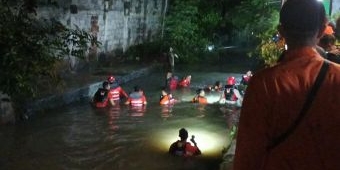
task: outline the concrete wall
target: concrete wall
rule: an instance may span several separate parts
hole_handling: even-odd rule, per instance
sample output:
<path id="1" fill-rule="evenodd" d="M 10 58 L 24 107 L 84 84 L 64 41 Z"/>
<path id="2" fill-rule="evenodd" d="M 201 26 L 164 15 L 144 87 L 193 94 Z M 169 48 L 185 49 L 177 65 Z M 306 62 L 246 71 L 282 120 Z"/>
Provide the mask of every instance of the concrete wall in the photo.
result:
<path id="1" fill-rule="evenodd" d="M 142 43 L 142 42 L 154 40 L 159 34 L 161 26 L 161 19 L 165 4 L 165 0 L 45 0 L 40 2 L 39 1 L 38 13 L 38 17 L 50 19 L 55 19 L 72 28 L 76 25 L 80 28 L 87 30 L 97 37 L 97 39 L 104 45 L 97 51 L 110 52 L 116 49 L 120 49 L 124 51 L 131 45 Z"/>

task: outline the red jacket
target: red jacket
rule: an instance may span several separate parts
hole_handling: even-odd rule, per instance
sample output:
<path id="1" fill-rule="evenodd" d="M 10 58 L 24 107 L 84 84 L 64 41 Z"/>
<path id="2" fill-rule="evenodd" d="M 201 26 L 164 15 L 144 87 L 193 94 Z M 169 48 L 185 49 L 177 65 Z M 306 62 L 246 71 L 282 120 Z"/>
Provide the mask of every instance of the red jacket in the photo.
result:
<path id="1" fill-rule="evenodd" d="M 119 86 L 115 88 L 111 88 L 110 90 L 111 96 L 114 101 L 120 100 L 120 97 L 123 96 L 127 98 L 128 96 L 124 90 Z"/>
<path id="2" fill-rule="evenodd" d="M 176 90 L 177 89 L 178 81 L 175 77 L 172 77 L 169 82 L 169 89 L 172 90 Z"/>
<path id="3" fill-rule="evenodd" d="M 199 155 L 201 154 L 201 152 L 197 146 L 192 146 L 190 142 L 184 142 L 179 140 L 173 143 L 172 143 L 169 149 L 169 153 L 176 156 L 182 156 L 187 157 Z"/>
<path id="4" fill-rule="evenodd" d="M 182 80 L 177 84 L 181 87 L 189 87 L 190 85 L 190 80 L 186 79 L 184 79 Z"/>

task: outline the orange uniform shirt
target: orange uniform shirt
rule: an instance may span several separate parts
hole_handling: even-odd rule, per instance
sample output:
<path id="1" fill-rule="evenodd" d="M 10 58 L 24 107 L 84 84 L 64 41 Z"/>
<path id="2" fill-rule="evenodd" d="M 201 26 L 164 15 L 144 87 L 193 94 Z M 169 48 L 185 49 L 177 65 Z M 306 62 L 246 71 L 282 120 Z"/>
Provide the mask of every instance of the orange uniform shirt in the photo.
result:
<path id="1" fill-rule="evenodd" d="M 164 96 L 160 99 L 160 103 L 161 105 L 174 104 L 176 100 L 175 99 L 170 97 L 170 95 L 166 95 Z"/>
<path id="2" fill-rule="evenodd" d="M 270 68 L 260 71 L 253 76 L 247 89 L 241 112 L 237 137 L 236 152 L 234 163 L 234 170 L 289 170 L 293 169 L 302 170 L 319 170 L 324 169 L 331 170 L 340 169 L 340 90 L 340 65 L 331 63 L 325 79 L 318 92 L 309 110 L 299 126 L 286 140 L 275 148 L 269 153 L 266 148 L 272 140 L 284 133 L 292 124 L 296 119 L 302 108 L 308 92 L 312 86 L 323 62 L 323 58 L 318 54 L 314 48 L 307 47 L 303 49 L 287 51 L 284 57 L 280 63 Z"/>

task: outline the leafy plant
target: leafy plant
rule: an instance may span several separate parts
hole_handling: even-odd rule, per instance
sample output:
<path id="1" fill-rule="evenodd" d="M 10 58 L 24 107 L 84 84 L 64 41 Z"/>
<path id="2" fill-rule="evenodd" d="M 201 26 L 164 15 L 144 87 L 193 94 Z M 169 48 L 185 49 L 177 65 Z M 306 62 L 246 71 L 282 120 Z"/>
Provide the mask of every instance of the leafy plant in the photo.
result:
<path id="1" fill-rule="evenodd" d="M 279 16 L 280 3 L 274 4 L 260 0 L 249 0 L 247 1 L 243 1 L 236 8 L 232 10 L 230 19 L 236 29 L 234 32 L 238 32 L 238 39 L 242 39 L 248 41 L 248 44 L 254 44 L 255 46 L 254 51 L 250 52 L 250 56 L 256 56 L 264 61 L 266 65 L 274 65 L 282 49 L 281 45 L 276 43 L 272 40 L 273 36 L 277 34 L 277 28 Z"/>
<path id="2" fill-rule="evenodd" d="M 262 40 L 261 44 L 259 46 L 258 44 L 257 50 L 261 58 L 263 59 L 266 66 L 272 66 L 276 64 L 279 57 L 284 49 L 284 44 L 283 40 L 276 42 L 271 39 L 267 39 L 269 38 Z"/>
<path id="3" fill-rule="evenodd" d="M 68 55 L 72 55 L 80 58 L 84 58 L 85 52 L 88 48 L 91 42 L 95 44 L 100 45 L 90 34 L 85 31 L 78 28 L 74 29 L 67 28 L 57 21 L 49 20 L 38 20 L 35 15 L 36 13 L 35 9 L 36 7 L 34 0 L 19 1 L 16 5 L 10 4 L 14 1 L 1 0 L 0 11 L 0 16 L 3 20 L 0 24 L 0 91 L 11 96 L 17 107 L 20 107 L 25 101 L 35 97 L 41 88 L 36 85 L 40 82 L 50 82 L 56 85 L 59 80 L 56 69 L 61 60 Z"/>
<path id="4" fill-rule="evenodd" d="M 207 6 L 202 7 L 201 4 L 205 0 L 188 0 L 184 1 L 180 0 L 176 0 L 170 5 L 169 12 L 166 18 L 165 37 L 164 42 L 166 47 L 172 47 L 179 56 L 179 59 L 183 62 L 194 62 L 200 60 L 200 55 L 199 54 L 205 50 L 207 45 L 212 39 L 214 30 L 218 24 L 221 20 L 221 16 L 212 9 L 207 8 Z"/>
<path id="5" fill-rule="evenodd" d="M 257 46 L 255 50 L 249 55 L 256 55 L 263 60 L 266 66 L 270 66 L 275 65 L 279 57 L 284 49 L 284 43 L 283 39 L 280 38 L 278 34 L 277 27 L 278 19 L 279 21 L 278 11 L 271 11 L 273 12 L 270 18 L 266 19 L 269 24 L 264 29 L 264 31 L 256 35 L 258 39 L 262 40 L 261 41 Z"/>

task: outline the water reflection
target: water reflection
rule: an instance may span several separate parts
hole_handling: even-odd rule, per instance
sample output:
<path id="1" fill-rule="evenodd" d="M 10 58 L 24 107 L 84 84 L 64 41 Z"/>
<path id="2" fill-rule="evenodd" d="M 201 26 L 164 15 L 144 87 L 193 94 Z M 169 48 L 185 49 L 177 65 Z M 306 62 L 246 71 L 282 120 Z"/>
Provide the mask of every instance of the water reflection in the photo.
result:
<path id="1" fill-rule="evenodd" d="M 223 114 L 223 115 L 226 119 L 226 121 L 228 129 L 230 129 L 234 126 L 237 126 L 239 120 L 240 112 L 240 108 L 234 106 L 226 105 L 228 106 L 224 106 L 220 107 L 220 109 Z"/>
<path id="2" fill-rule="evenodd" d="M 163 120 L 165 120 L 170 117 L 172 116 L 172 112 L 173 110 L 174 104 L 166 104 L 168 105 L 163 105 L 159 106 L 161 107 L 161 117 L 165 119 Z"/>
<path id="3" fill-rule="evenodd" d="M 45 114 L 38 115 L 29 121 L 17 126 L 5 126 L 0 128 L 0 169 L 104 169 L 127 170 L 167 170 L 190 169 L 213 170 L 218 169 L 222 156 L 221 152 L 229 141 L 228 134 L 227 116 L 231 114 L 222 112 L 219 105 L 214 104 L 202 105 L 189 103 L 195 93 L 190 91 L 178 91 L 173 94 L 180 99 L 187 99 L 173 105 L 159 106 L 159 84 L 163 84 L 163 80 L 159 79 L 159 75 L 151 76 L 146 80 L 140 79 L 131 84 L 148 84 L 145 88 L 148 99 L 148 105 L 143 108 L 131 108 L 125 105 L 103 109 L 94 109 L 86 103 L 81 103 L 51 111 Z M 196 141 L 203 154 L 193 160 L 187 161 L 171 157 L 167 154 L 170 144 L 178 138 L 178 129 L 185 127 L 190 133 L 196 136 Z M 199 77 L 193 74 L 193 86 Z"/>
<path id="4" fill-rule="evenodd" d="M 129 116 L 136 117 L 140 117 L 144 116 L 144 115 L 146 111 L 146 107 L 147 109 L 146 105 L 142 105 L 144 106 L 132 106 L 128 107 L 128 110 Z"/>
<path id="5" fill-rule="evenodd" d="M 110 129 L 114 131 L 119 129 L 118 120 L 119 119 L 121 110 L 119 105 L 116 105 L 116 106 L 109 108 L 108 109 L 108 124 Z M 106 113 L 101 113 L 104 114 Z"/>

